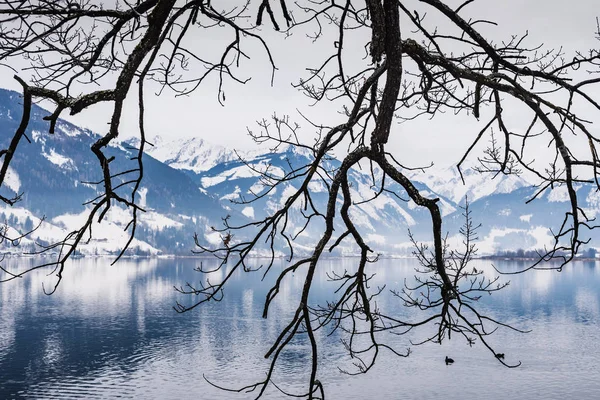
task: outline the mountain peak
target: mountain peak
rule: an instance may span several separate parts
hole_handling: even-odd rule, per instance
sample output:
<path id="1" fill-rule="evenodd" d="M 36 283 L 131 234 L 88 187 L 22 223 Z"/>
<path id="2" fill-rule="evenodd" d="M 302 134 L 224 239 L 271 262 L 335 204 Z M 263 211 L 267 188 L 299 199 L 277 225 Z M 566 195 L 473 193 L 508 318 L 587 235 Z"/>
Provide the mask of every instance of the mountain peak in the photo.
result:
<path id="1" fill-rule="evenodd" d="M 210 143 L 203 138 L 197 136 L 177 138 L 171 138 L 157 135 L 147 141 L 152 145 L 145 146 L 145 152 L 154 158 L 176 169 L 188 170 L 198 173 L 205 171 L 221 163 L 238 159 L 235 151 L 221 146 Z M 130 138 L 123 142 L 133 146 L 139 146 L 139 138 Z"/>
<path id="2" fill-rule="evenodd" d="M 432 169 L 403 171 L 410 179 L 424 183 L 436 192 L 460 204 L 464 201 L 466 195 L 471 202 L 492 194 L 508 193 L 520 188 L 532 186 L 531 182 L 521 176 L 499 174 L 495 176 L 490 173 L 481 173 L 472 168 L 464 168 L 462 171 L 464 182 L 455 166 L 442 169 Z"/>

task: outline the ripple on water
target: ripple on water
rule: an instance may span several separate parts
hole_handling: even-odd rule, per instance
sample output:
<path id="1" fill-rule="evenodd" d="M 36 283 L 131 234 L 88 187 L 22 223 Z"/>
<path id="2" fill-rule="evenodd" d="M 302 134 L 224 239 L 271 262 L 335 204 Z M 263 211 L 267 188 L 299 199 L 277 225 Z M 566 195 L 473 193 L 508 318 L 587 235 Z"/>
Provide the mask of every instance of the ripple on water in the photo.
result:
<path id="1" fill-rule="evenodd" d="M 236 277 L 222 302 L 179 316 L 171 308 L 178 296 L 163 289 L 187 281 L 197 281 L 198 277 L 179 267 L 175 276 L 169 260 L 159 260 L 157 264 L 128 275 L 128 285 L 120 285 L 118 296 L 108 300 L 97 293 L 88 299 L 85 292 L 66 285 L 90 285 L 94 282 L 65 281 L 58 296 L 14 297 L 6 293 L 30 293 L 13 286 L 4 291 L 0 308 L 0 339 L 0 399 L 15 397 L 38 399 L 164 399 L 253 399 L 255 394 L 240 395 L 219 391 L 205 382 L 204 375 L 218 385 L 236 388 L 264 379 L 269 362 L 263 358 L 269 346 L 285 326 L 294 307 L 299 281 L 290 282 L 289 295 L 272 304 L 269 321 L 260 318 L 266 289 L 245 276 Z M 489 312 L 533 332 L 523 335 L 500 329 L 492 338 L 509 361 L 523 361 L 523 367 L 512 370 L 502 367 L 487 350 L 477 345 L 471 348 L 455 340 L 446 344 L 416 347 L 409 358 L 398 358 L 383 350 L 374 368 L 366 375 L 350 377 L 339 372 L 338 367 L 351 370 L 352 362 L 340 341 L 342 335 L 317 331 L 320 352 L 319 377 L 325 384 L 328 399 L 397 399 L 400 392 L 405 399 L 445 398 L 444 400 L 481 398 L 483 389 L 486 399 L 525 398 L 593 398 L 600 389 L 600 362 L 599 296 L 600 275 L 592 270 L 575 268 L 568 279 L 553 279 L 547 292 L 524 296 L 531 287 L 528 275 L 518 276 L 505 292 L 486 300 L 485 307 Z M 285 390 L 301 393 L 305 388 L 310 348 L 303 338 L 294 341 L 282 355 L 274 379 Z M 402 282 L 407 268 L 390 268 L 383 264 L 388 282 Z M 387 336 L 386 340 L 402 352 L 407 348 L 406 338 Z M 394 307 L 396 300 L 382 298 L 379 307 Z M 267 394 L 266 399 L 279 399 L 282 395 L 272 388 Z M 457 360 L 453 366 L 446 366 L 443 361 L 446 354 Z M 100 267 L 94 266 L 86 278 L 93 280 Z M 323 297 L 324 285 L 315 287 L 315 296 Z M 192 259 L 188 266 L 190 271 L 197 264 Z M 574 286 L 576 282 L 585 282 L 584 288 Z M 26 279 L 14 284 L 23 285 Z"/>

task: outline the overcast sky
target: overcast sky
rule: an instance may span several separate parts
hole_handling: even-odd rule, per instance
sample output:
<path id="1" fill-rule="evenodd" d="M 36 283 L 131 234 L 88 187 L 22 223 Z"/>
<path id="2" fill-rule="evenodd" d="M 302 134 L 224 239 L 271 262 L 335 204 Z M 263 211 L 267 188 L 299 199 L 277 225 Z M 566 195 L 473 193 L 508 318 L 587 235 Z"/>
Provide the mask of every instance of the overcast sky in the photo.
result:
<path id="1" fill-rule="evenodd" d="M 311 108 L 309 100 L 290 85 L 306 74 L 302 70 L 308 66 L 313 66 L 331 51 L 330 37 L 312 45 L 300 31 L 287 40 L 271 31 L 268 25 L 262 30 L 267 34 L 278 70 L 271 87 L 271 73 L 266 62 L 265 53 L 257 46 L 250 46 L 253 59 L 244 63 L 240 76 L 253 78 L 247 85 L 240 85 L 230 81 L 225 84 L 225 107 L 218 104 L 214 79 L 189 96 L 177 97 L 167 90 L 159 97 L 149 95 L 147 105 L 147 128 L 149 136 L 182 137 L 199 136 L 213 143 L 240 149 L 254 148 L 246 133 L 246 127 L 256 128 L 255 121 L 275 112 L 280 115 L 288 114 L 300 122 L 297 109 L 309 115 L 317 122 L 327 125 L 335 125 L 343 120 L 333 105 Z M 479 0 L 464 9 L 465 15 L 498 21 L 498 26 L 487 26 L 484 33 L 496 39 L 509 39 L 511 34 L 522 34 L 529 30 L 529 45 L 544 43 L 549 47 L 563 47 L 569 56 L 574 49 L 599 48 L 600 43 L 594 39 L 596 16 L 600 13 L 597 0 L 548 0 L 544 1 L 528 0 Z M 408 163 L 425 164 L 434 159 L 440 160 L 440 164 L 450 164 L 457 161 L 473 136 L 479 129 L 473 118 L 448 115 L 435 121 L 423 120 L 410 126 L 400 125 L 393 130 L 389 148 L 403 155 Z M 105 105 L 98 105 L 75 117 L 68 117 L 71 121 L 100 133 L 105 133 L 111 109 Z M 121 131 L 124 136 L 132 136 L 138 131 L 135 93 L 124 118 Z M 12 71 L 0 67 L 0 86 L 17 90 L 21 89 L 12 78 Z M 224 37 L 198 37 L 206 47 L 222 45 Z M 305 137 L 312 137 L 314 131 L 304 123 L 303 130 Z M 421 7 L 416 0 L 405 2 L 409 9 Z M 451 5 L 456 6 L 461 2 L 452 0 Z M 432 26 L 435 21 L 432 15 L 430 19 Z M 411 35 L 405 31 L 404 37 Z"/>

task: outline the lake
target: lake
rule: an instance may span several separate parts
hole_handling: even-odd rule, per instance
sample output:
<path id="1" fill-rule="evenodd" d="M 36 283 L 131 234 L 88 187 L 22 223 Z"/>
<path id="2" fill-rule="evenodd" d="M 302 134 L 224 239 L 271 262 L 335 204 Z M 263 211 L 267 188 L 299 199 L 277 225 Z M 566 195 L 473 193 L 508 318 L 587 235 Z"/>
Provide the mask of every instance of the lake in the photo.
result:
<path id="1" fill-rule="evenodd" d="M 222 386 L 238 387 L 263 379 L 268 363 L 263 356 L 270 343 L 285 325 L 289 314 L 294 310 L 303 280 L 300 272 L 288 278 L 266 321 L 261 318 L 263 303 L 271 278 L 261 282 L 262 274 L 237 274 L 230 283 L 221 302 L 206 304 L 187 313 L 177 314 L 172 308 L 177 300 L 189 303 L 190 299 L 174 291 L 172 287 L 201 280 L 201 276 L 192 269 L 202 261 L 198 259 L 153 259 L 123 260 L 111 267 L 109 259 L 75 259 L 67 267 L 63 280 L 55 294 L 47 297 L 42 290 L 54 281 L 41 273 L 0 285 L 0 398 L 51 398 L 220 399 L 252 399 L 256 394 L 224 392 L 208 384 L 204 377 Z M 411 346 L 412 354 L 406 359 L 383 353 L 374 368 L 367 375 L 351 376 L 340 373 L 338 369 L 352 366 L 337 333 L 329 336 L 319 330 L 318 339 L 322 354 L 319 377 L 325 385 L 327 399 L 473 399 L 511 399 L 596 398 L 600 388 L 600 262 L 577 261 L 562 271 L 535 271 L 502 278 L 512 282 L 503 291 L 482 298 L 481 308 L 498 319 L 531 332 L 524 334 L 505 329 L 498 330 L 490 340 L 509 362 L 523 362 L 519 368 L 507 369 L 477 342 L 472 348 L 457 337 L 440 345 L 410 346 L 409 339 L 419 339 L 419 334 L 408 337 L 389 335 L 388 339 L 402 350 Z M 309 357 L 307 344 L 298 340 L 282 356 L 276 379 L 286 390 L 302 389 Z M 385 259 L 371 267 L 377 274 L 372 285 L 387 283 L 387 289 L 400 289 L 405 278 L 413 275 L 414 259 Z M 327 271 L 342 271 L 358 261 L 350 258 L 325 260 L 317 271 L 312 300 L 323 305 L 334 287 L 327 279 Z M 398 299 L 385 290 L 378 301 L 379 305 L 409 315 Z M 523 261 L 494 261 L 498 268 L 509 271 L 524 267 Z M 473 265 L 491 275 L 490 260 L 477 260 Z M 32 259 L 8 259 L 3 265 L 33 263 Z M 272 389 L 265 398 L 281 398 L 281 394 Z M 445 355 L 457 361 L 449 367 L 444 364 Z M 274 267 L 274 272 L 286 265 L 282 259 Z M 203 260 L 205 267 L 213 261 Z"/>

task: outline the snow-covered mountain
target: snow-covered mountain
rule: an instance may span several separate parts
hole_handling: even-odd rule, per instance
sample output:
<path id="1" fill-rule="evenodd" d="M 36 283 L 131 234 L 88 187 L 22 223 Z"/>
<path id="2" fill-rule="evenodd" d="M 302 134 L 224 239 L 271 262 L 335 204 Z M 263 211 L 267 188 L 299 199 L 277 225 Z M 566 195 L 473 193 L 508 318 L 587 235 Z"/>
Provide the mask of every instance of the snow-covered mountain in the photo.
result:
<path id="1" fill-rule="evenodd" d="M 245 152 L 242 162 L 234 151 L 210 144 L 201 138 L 174 140 L 154 138 L 145 158 L 144 180 L 139 192 L 141 204 L 146 211 L 141 216 L 132 252 L 146 254 L 187 254 L 194 248 L 193 234 L 197 232 L 200 242 L 219 246 L 222 242 L 221 234 L 212 230 L 211 226 L 220 226 L 223 217 L 230 215 L 230 225 L 242 225 L 265 218 L 281 207 L 300 184 L 302 179 L 292 180 L 269 191 L 257 170 L 280 176 L 309 162 L 312 154 L 289 147 L 274 153 Z M 69 232 L 79 227 L 86 214 L 84 202 L 95 197 L 101 188 L 89 183 L 100 180 L 100 169 L 89 147 L 100 136 L 60 120 L 54 135 L 48 134 L 48 123 L 41 118 L 49 113 L 35 106 L 27 133 L 32 143 L 25 141 L 20 144 L 7 178 L 0 190 L 3 195 L 24 193 L 23 200 L 14 207 L 0 206 L 0 222 L 6 222 L 10 229 L 27 229 L 36 226 L 42 216 L 47 218 L 41 228 L 21 245 L 32 249 L 35 242 L 45 244 L 61 239 Z M 521 178 L 483 175 L 466 170 L 464 186 L 456 170 L 427 172 L 405 171 L 424 196 L 439 198 L 444 221 L 443 228 L 455 242 L 460 243 L 456 235 L 464 219 L 460 205 L 468 194 L 474 221 L 483 224 L 479 232 L 481 253 L 491 253 L 504 249 L 536 249 L 551 243 L 549 227 L 556 231 L 569 207 L 564 188 L 549 189 L 531 204 L 525 204 L 537 190 Z M 375 184 L 368 169 L 354 168 L 349 177 L 354 205 L 350 208 L 350 216 L 374 251 L 386 254 L 408 255 L 412 250 L 407 234 L 409 229 L 421 241 L 431 240 L 431 223 L 428 211 L 414 204 L 399 185 L 388 186 L 389 191 L 370 202 L 362 201 L 372 198 L 378 188 L 379 179 L 375 171 Z M 94 226 L 92 240 L 80 248 L 84 254 L 116 253 L 128 235 L 125 231 L 129 219 L 127 211 L 114 206 L 101 226 Z M 310 227 L 299 235 L 309 212 L 299 198 L 286 225 L 286 231 L 296 238 L 299 251 L 309 251 L 323 229 L 322 218 L 314 217 Z M 5 149 L 20 121 L 21 109 L 19 93 L 0 90 L 0 147 Z M 135 141 L 129 140 L 107 149 L 116 159 L 111 165 L 114 172 L 130 170 L 134 165 Z M 600 205 L 600 196 L 591 186 L 582 186 L 578 188 L 582 207 L 589 216 L 596 216 Z M 327 202 L 326 181 L 315 180 L 309 185 L 314 207 L 324 214 Z M 344 241 L 335 254 L 355 254 L 356 248 Z M 340 162 L 331 158 L 328 168 L 335 169 Z M 18 252 L 7 241 L 2 249 Z M 334 235 L 340 235 L 346 230 L 338 224 Z M 234 241 L 244 239 L 244 232 L 235 233 Z M 277 251 L 284 251 L 287 243 L 278 243 Z M 585 232 L 593 238 L 592 247 L 600 238 Z M 122 190 L 131 190 L 126 184 Z"/>
<path id="2" fill-rule="evenodd" d="M 176 169 L 191 171 L 197 173 L 207 170 L 221 163 L 239 159 L 235 151 L 224 147 L 212 144 L 199 137 L 181 138 L 168 139 L 160 136 L 155 136 L 145 148 L 146 153 L 158 160 Z M 139 145 L 139 139 L 130 139 L 125 142 L 136 147 Z"/>
<path id="3" fill-rule="evenodd" d="M 548 191 L 530 204 L 526 203 L 537 190 L 529 181 L 519 176 L 481 174 L 471 168 L 463 170 L 464 184 L 456 169 L 449 168 L 444 170 L 403 171 L 415 184 L 422 194 L 428 197 L 438 197 L 444 219 L 444 229 L 455 243 L 460 244 L 461 240 L 457 235 L 464 218 L 460 206 L 468 196 L 475 222 L 482 225 L 479 232 L 481 254 L 491 254 L 501 250 L 522 248 L 526 250 L 539 249 L 552 243 L 550 228 L 556 232 L 568 207 L 563 187 Z M 276 211 L 300 183 L 292 181 L 278 187 L 255 201 L 251 201 L 255 196 L 265 193 L 267 189 L 256 171 L 268 170 L 272 174 L 281 176 L 289 169 L 308 164 L 311 155 L 306 152 L 287 147 L 276 153 L 244 153 L 244 163 L 236 157 L 228 161 L 219 163 L 207 170 L 190 174 L 203 192 L 215 196 L 230 210 L 236 210 L 242 215 L 250 219 L 262 219 Z M 410 201 L 403 201 L 407 196 L 399 185 L 392 185 L 388 188 L 397 194 L 384 193 L 373 202 L 359 204 L 374 195 L 376 188 L 369 173 L 355 168 L 350 175 L 352 198 L 357 205 L 351 208 L 351 216 L 355 224 L 365 232 L 365 239 L 378 251 L 389 254 L 409 254 L 412 249 L 407 234 L 409 229 L 420 240 L 426 241 L 431 239 L 430 214 Z M 598 203 L 592 187 L 581 187 L 582 206 L 589 215 L 595 215 Z M 326 202 L 324 182 L 314 181 L 309 185 L 315 202 L 323 213 Z M 289 219 L 288 228 L 291 232 L 298 231 L 305 221 L 300 211 L 305 205 L 300 203 L 294 206 L 298 212 Z M 317 223 L 312 230 L 307 230 L 298 240 L 318 237 L 321 228 Z M 172 166 L 190 171 L 192 166 L 182 163 L 165 161 Z M 215 154 L 208 142 L 202 140 L 202 153 Z M 355 249 L 342 247 L 341 253 L 352 253 Z M 332 160 L 332 168 L 340 162 Z M 311 247 L 305 239 L 306 249 Z"/>
<path id="4" fill-rule="evenodd" d="M 231 208 L 252 219 L 261 220 L 277 211 L 300 186 L 303 181 L 303 176 L 272 188 L 265 184 L 258 171 L 267 171 L 270 175 L 280 177 L 292 170 L 306 165 L 310 162 L 312 155 L 289 147 L 279 152 L 249 157 L 243 162 L 239 160 L 222 163 L 207 171 L 197 174 L 197 182 L 203 190 L 216 196 Z M 351 196 L 355 204 L 351 207 L 349 213 L 355 225 L 361 229 L 367 242 L 373 244 L 372 248 L 387 252 L 403 250 L 408 246 L 408 229 L 425 240 L 430 237 L 430 228 L 426 222 L 430 219 L 428 211 L 409 201 L 409 196 L 397 185 L 391 187 L 398 196 L 385 192 L 372 201 L 362 203 L 375 196 L 377 188 L 369 175 L 358 169 L 352 169 L 349 178 Z M 303 196 L 293 204 L 293 211 L 286 225 L 286 231 L 293 235 L 299 232 L 306 222 L 305 215 L 310 214 L 310 208 L 306 210 Z M 313 203 L 319 213 L 325 214 L 328 194 L 326 186 L 329 182 L 316 178 L 309 185 Z M 456 205 L 417 182 L 417 186 L 424 195 L 441 198 L 440 204 L 443 215 L 449 215 L 456 211 Z M 317 240 L 324 225 L 317 223 L 304 231 L 298 240 L 309 246 L 309 242 Z M 329 160 L 326 168 L 336 168 L 339 164 L 338 160 Z M 341 245 L 341 253 L 352 253 L 355 249 Z M 341 225 L 336 230 L 337 234 L 342 234 L 345 230 Z M 322 222 L 319 217 L 314 220 Z"/>
<path id="5" fill-rule="evenodd" d="M 80 227 L 89 207 L 82 204 L 98 196 L 103 187 L 89 182 L 98 182 L 102 176 L 98 161 L 90 150 L 90 146 L 99 138 L 98 134 L 77 127 L 63 120 L 58 121 L 55 134 L 48 134 L 49 123 L 42 118 L 50 113 L 34 105 L 26 134 L 30 141 L 22 139 L 11 163 L 11 169 L 7 181 L 0 189 L 0 193 L 8 197 L 23 192 L 23 199 L 14 207 L 0 205 L 0 223 L 5 221 L 12 230 L 36 226 L 41 218 L 45 216 L 45 222 L 29 239 L 44 244 L 60 241 L 70 232 Z M 227 212 L 218 200 L 202 192 L 188 175 L 150 157 L 146 157 L 144 164 L 144 180 L 139 192 L 141 204 L 146 210 L 140 218 L 140 223 L 132 249 L 139 253 L 189 253 L 194 231 L 205 231 L 209 225 L 218 221 Z M 114 253 L 124 244 L 127 237 L 125 230 L 130 217 L 115 204 L 101 225 L 94 225 L 92 241 L 82 246 L 82 251 L 93 254 Z M 20 94 L 0 89 L 0 148 L 6 148 L 20 122 L 22 111 Z M 111 164 L 112 172 L 117 173 L 136 168 L 133 151 L 123 146 L 115 146 L 106 150 L 116 158 Z M 115 178 L 115 184 L 130 179 L 135 175 L 130 173 Z M 118 191 L 124 195 L 132 189 L 132 184 L 126 184 Z M 3 244 L 6 250 L 18 252 L 6 240 Z"/>
<path id="6" fill-rule="evenodd" d="M 466 196 L 470 201 L 474 201 L 493 194 L 509 193 L 520 188 L 532 186 L 532 182 L 530 182 L 521 176 L 485 173 L 480 173 L 471 168 L 465 168 L 463 172 L 464 184 L 456 167 L 451 167 L 444 169 L 408 170 L 403 172 L 411 179 L 425 183 L 429 187 L 436 192 L 457 203 L 463 202 Z"/>
<path id="7" fill-rule="evenodd" d="M 515 250 L 520 248 L 526 250 L 541 249 L 554 243 L 550 232 L 558 232 L 565 217 L 565 213 L 570 211 L 570 203 L 567 191 L 565 186 L 557 186 L 553 189 L 547 189 L 532 202 L 526 203 L 537 193 L 538 187 L 522 187 L 506 193 L 494 193 L 483 197 L 471 203 L 470 207 L 475 222 L 482 224 L 479 247 L 486 253 L 493 253 L 505 250 Z M 597 218 L 600 213 L 600 194 L 593 185 L 580 185 L 576 187 L 581 209 L 591 218 Z M 584 240 L 591 239 L 588 247 L 600 247 L 600 233 L 598 229 L 590 230 L 581 228 L 580 239 Z M 454 232 L 463 219 L 458 213 L 447 217 L 445 222 L 450 232 Z M 598 223 L 594 221 L 590 225 Z"/>

